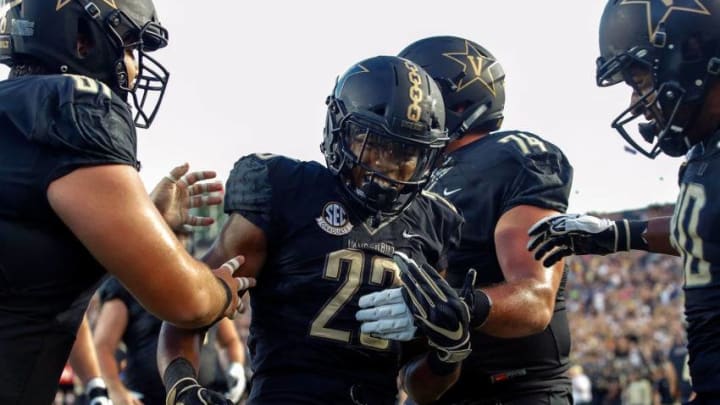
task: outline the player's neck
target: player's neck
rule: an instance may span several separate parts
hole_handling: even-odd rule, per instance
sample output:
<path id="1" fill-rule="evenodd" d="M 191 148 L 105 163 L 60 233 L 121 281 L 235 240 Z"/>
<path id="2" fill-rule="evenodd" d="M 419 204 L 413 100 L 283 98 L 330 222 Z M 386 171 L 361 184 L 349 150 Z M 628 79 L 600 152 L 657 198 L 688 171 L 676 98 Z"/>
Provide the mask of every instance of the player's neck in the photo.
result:
<path id="1" fill-rule="evenodd" d="M 482 133 L 468 134 L 464 135 L 461 137 L 450 142 L 446 147 L 444 153 L 449 154 L 463 147 L 480 139 L 484 137 L 489 133 L 483 131 Z"/>

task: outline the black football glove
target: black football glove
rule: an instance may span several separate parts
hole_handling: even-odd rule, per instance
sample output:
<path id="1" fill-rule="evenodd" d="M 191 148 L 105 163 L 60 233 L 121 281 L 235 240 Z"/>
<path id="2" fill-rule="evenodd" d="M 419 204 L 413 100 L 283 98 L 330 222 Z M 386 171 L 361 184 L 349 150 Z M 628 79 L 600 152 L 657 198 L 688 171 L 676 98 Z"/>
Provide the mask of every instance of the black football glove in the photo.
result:
<path id="1" fill-rule="evenodd" d="M 402 290 L 403 296 L 415 320 L 416 326 L 428 338 L 428 343 L 438 351 L 438 358 L 442 361 L 448 363 L 457 363 L 466 358 L 471 352 L 469 336 L 469 323 L 470 313 L 467 305 L 437 272 L 431 266 L 424 264 L 420 267 L 417 263 L 402 252 L 395 252 L 393 256 L 395 263 L 399 266 L 401 278 L 404 284 Z"/>
<path id="2" fill-rule="evenodd" d="M 214 391 L 209 390 L 201 386 L 194 378 L 187 377 L 178 380 L 172 388 L 168 392 L 166 398 L 166 405 L 233 405 L 233 403 L 222 394 Z"/>
<path id="3" fill-rule="evenodd" d="M 458 294 L 466 304 L 470 312 L 470 320 L 469 325 L 471 330 L 479 328 L 486 323 L 492 308 L 492 299 L 483 290 L 474 288 L 477 275 L 477 270 L 470 268 L 467 273 L 462 288 L 458 290 Z"/>
<path id="4" fill-rule="evenodd" d="M 564 257 L 574 255 L 594 254 L 601 255 L 630 250 L 630 226 L 628 220 L 615 221 L 583 214 L 563 214 L 544 218 L 533 225 L 528 232 L 530 239 L 528 246 L 529 251 L 535 250 L 534 256 L 537 261 L 547 255 L 543 261 L 544 266 L 549 267 Z"/>

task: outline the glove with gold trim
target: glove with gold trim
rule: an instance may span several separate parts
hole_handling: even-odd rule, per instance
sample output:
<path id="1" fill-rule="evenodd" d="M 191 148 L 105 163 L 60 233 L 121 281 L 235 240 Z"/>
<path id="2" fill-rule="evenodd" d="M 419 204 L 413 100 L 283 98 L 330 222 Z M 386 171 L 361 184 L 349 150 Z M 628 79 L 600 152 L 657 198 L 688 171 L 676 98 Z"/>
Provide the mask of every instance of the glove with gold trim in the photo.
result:
<path id="1" fill-rule="evenodd" d="M 465 359 L 471 353 L 469 334 L 470 311 L 467 305 L 454 289 L 429 265 L 423 263 L 422 266 L 402 252 L 395 252 L 393 257 L 400 270 L 400 275 L 404 285 L 402 289 L 403 297 L 415 320 L 415 324 L 418 328 L 428 339 L 428 343 L 438 351 L 437 356 L 439 360 L 445 363 L 457 363 Z M 471 277 L 474 281 L 474 270 L 470 270 Z"/>

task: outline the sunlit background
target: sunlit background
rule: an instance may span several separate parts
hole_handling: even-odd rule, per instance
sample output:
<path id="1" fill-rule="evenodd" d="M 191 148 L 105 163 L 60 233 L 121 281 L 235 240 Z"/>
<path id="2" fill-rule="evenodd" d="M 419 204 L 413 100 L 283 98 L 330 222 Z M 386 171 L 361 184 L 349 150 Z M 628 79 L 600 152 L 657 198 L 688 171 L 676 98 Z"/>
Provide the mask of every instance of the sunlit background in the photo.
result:
<path id="1" fill-rule="evenodd" d="M 521 0 L 469 1 L 319 1 L 310 3 L 290 1 L 241 2 L 224 0 L 201 4 L 185 0 L 155 0 L 163 24 L 170 30 L 170 46 L 156 55 L 172 74 L 166 98 L 152 129 L 139 131 L 139 157 L 143 164 L 142 178 L 150 189 L 174 164 L 189 161 L 194 168 L 215 169 L 223 181 L 237 158 L 252 152 L 270 152 L 307 160 L 324 161 L 318 147 L 321 140 L 325 110 L 324 100 L 332 89 L 336 77 L 356 61 L 379 54 L 394 54 L 416 39 L 433 35 L 456 35 L 470 38 L 491 50 L 505 68 L 507 97 L 505 129 L 521 129 L 537 133 L 564 149 L 576 171 L 570 211 L 615 211 L 674 201 L 678 161 L 662 157 L 654 161 L 626 152 L 624 142 L 608 124 L 629 101 L 629 90 L 623 86 L 602 89 L 595 87 L 594 70 L 597 53 L 597 26 L 604 1 L 557 0 L 545 2 Z"/>

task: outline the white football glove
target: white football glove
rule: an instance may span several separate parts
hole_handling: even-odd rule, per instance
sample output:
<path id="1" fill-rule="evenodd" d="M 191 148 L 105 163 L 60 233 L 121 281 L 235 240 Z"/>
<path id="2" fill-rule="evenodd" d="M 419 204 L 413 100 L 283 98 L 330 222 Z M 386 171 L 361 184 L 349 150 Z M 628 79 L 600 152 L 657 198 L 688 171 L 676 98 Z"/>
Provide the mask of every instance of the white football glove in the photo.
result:
<path id="1" fill-rule="evenodd" d="M 400 341 L 408 341 L 414 338 L 417 328 L 414 324 L 414 320 L 412 315 L 403 298 L 401 288 L 394 288 L 368 294 L 360 297 L 359 302 L 360 309 L 356 314 L 356 319 L 362 322 L 360 331 L 378 338 Z"/>

